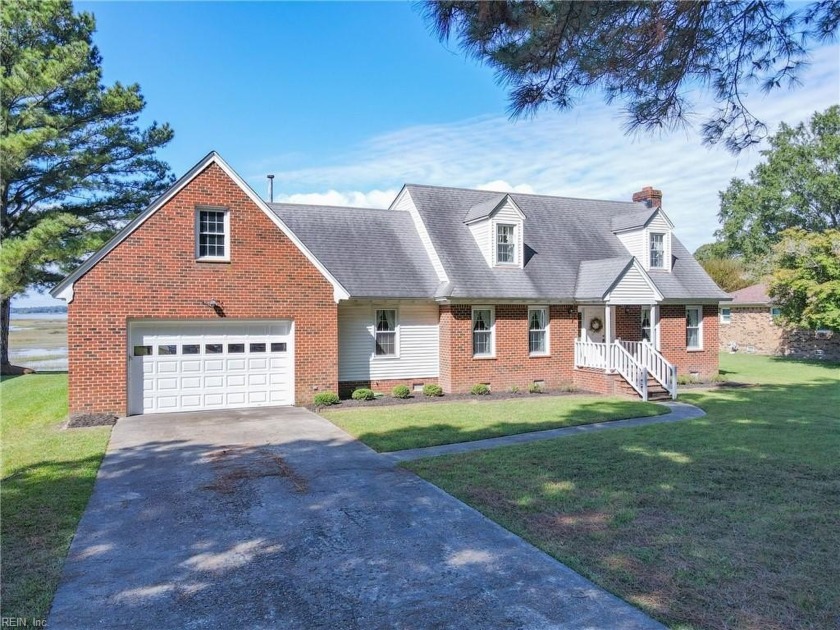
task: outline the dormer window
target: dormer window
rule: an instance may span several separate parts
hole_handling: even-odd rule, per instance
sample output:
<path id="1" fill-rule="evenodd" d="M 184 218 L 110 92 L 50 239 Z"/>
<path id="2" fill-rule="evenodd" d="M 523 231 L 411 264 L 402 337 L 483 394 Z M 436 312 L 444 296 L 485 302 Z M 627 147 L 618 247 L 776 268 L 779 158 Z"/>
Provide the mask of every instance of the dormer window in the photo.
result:
<path id="1" fill-rule="evenodd" d="M 515 226 L 508 224 L 496 224 L 496 264 L 516 264 L 515 253 Z"/>
<path id="2" fill-rule="evenodd" d="M 665 233 L 650 233 L 650 262 L 649 267 L 652 269 L 660 269 L 665 268 Z"/>

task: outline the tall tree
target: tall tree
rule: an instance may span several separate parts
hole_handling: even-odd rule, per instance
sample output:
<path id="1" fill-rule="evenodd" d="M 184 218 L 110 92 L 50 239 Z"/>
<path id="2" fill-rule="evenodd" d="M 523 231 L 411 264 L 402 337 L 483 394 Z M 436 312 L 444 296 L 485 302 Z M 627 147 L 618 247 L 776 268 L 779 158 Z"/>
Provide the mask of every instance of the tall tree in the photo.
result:
<path id="1" fill-rule="evenodd" d="M 155 158 L 155 152 L 174 137 L 168 124 L 138 127 L 138 117 L 146 105 L 138 84 L 103 86 L 100 54 L 92 42 L 96 21 L 90 13 L 75 13 L 70 0 L 9 0 L 1 4 L 2 30 L 0 49 L 0 235 L 3 242 L 0 257 L 0 371 L 12 371 L 8 355 L 10 299 L 31 287 L 43 287 L 58 281 L 64 272 L 108 239 L 120 227 L 172 183 L 173 177 L 167 164 Z"/>
<path id="2" fill-rule="evenodd" d="M 783 320 L 795 326 L 810 329 L 825 328 L 840 332 L 840 230 L 829 230 L 819 233 L 810 233 L 797 228 L 784 231 L 774 249 L 775 269 L 769 287 L 769 293 L 780 307 Z"/>
<path id="3" fill-rule="evenodd" d="M 691 91 L 709 91 L 718 106 L 702 127 L 704 141 L 711 144 L 722 142 L 734 153 L 766 136 L 766 126 L 752 114 L 742 100 L 746 91 L 756 85 L 767 92 L 794 84 L 813 44 L 836 37 L 840 16 L 839 0 L 821 0 L 791 11 L 782 0 L 761 1 L 745 0 L 687 2 L 678 0 L 647 1 L 503 0 L 492 2 L 449 0 L 427 0 L 423 9 L 428 22 L 443 41 L 454 34 L 463 50 L 494 68 L 500 83 L 510 87 L 510 107 L 513 114 L 531 113 L 548 104 L 567 110 L 586 93 L 600 88 L 608 102 L 624 102 L 630 129 L 661 129 L 684 123 L 692 108 Z"/>
<path id="4" fill-rule="evenodd" d="M 779 132 L 769 139 L 769 148 L 761 152 L 765 161 L 752 170 L 747 181 L 733 179 L 727 189 L 720 194 L 721 203 L 719 216 L 722 226 L 716 235 L 724 244 L 729 253 L 743 256 L 748 264 L 756 264 L 768 256 L 783 231 L 790 228 L 799 228 L 812 232 L 840 228 L 840 106 L 833 106 L 824 112 L 814 114 L 807 124 L 801 123 L 794 128 L 782 123 Z"/>
<path id="5" fill-rule="evenodd" d="M 742 261 L 737 258 L 727 258 L 706 258 L 699 261 L 703 268 L 722 290 L 729 292 L 735 291 L 746 287 L 752 284 L 745 267 Z"/>

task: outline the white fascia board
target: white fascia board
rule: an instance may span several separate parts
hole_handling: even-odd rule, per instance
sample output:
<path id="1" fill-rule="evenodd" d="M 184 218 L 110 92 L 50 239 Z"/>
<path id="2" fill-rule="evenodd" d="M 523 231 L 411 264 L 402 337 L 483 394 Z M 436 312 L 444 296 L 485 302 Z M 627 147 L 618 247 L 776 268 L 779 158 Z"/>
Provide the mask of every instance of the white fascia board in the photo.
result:
<path id="1" fill-rule="evenodd" d="M 54 297 L 71 301 L 73 296 L 73 284 L 144 223 L 150 216 L 171 199 L 199 174 L 211 164 L 216 163 L 305 255 L 333 286 L 335 302 L 349 298 L 349 293 L 281 220 L 270 210 L 266 204 L 253 190 L 221 157 L 217 152 L 213 151 L 203 158 L 102 247 L 49 292 Z"/>

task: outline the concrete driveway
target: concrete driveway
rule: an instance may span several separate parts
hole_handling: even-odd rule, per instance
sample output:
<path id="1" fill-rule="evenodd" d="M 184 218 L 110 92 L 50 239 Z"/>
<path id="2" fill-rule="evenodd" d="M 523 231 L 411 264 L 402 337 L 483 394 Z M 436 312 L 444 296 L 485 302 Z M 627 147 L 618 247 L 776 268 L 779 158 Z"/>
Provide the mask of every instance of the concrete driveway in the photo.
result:
<path id="1" fill-rule="evenodd" d="M 49 629 L 109 627 L 247 628 L 660 628 L 658 624 L 450 496 L 380 456 L 315 414 L 296 408 L 135 416 L 117 423 L 91 499 L 74 540 L 48 622 Z"/>

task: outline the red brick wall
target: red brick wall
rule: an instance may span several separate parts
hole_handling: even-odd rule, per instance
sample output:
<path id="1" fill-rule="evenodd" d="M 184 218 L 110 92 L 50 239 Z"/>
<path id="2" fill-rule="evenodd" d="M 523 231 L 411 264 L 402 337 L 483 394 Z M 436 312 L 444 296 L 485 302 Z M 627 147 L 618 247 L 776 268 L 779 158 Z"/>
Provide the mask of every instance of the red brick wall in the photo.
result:
<path id="1" fill-rule="evenodd" d="M 578 327 L 577 312 L 566 306 L 550 306 L 549 329 L 550 357 L 530 357 L 528 350 L 528 334 L 527 305 L 495 305 L 495 332 L 496 358 L 474 358 L 472 354 L 472 305 L 445 305 L 440 308 L 440 337 L 441 359 L 439 382 L 447 393 L 465 393 L 476 383 L 489 383 L 492 390 L 503 391 L 514 385 L 524 389 L 535 380 L 543 380 L 549 389 L 571 382 L 574 357 L 574 341 Z"/>
<path id="2" fill-rule="evenodd" d="M 615 337 L 627 341 L 641 341 L 641 306 L 618 306 L 615 308 L 616 318 L 616 324 Z"/>
<path id="3" fill-rule="evenodd" d="M 573 383 L 580 390 L 608 395 L 616 395 L 622 393 L 618 387 L 618 383 L 622 378 L 620 375 L 612 373 L 606 373 L 602 370 L 586 368 L 578 368 L 573 371 Z"/>
<path id="4" fill-rule="evenodd" d="M 291 319 L 295 321 L 296 365 L 296 398 L 299 403 L 310 403 L 315 389 L 337 389 L 337 310 L 331 285 L 286 236 L 276 226 L 217 165 L 211 164 L 75 284 L 75 296 L 68 309 L 70 412 L 112 412 L 123 416 L 127 411 L 127 328 L 129 319 L 219 319 L 213 309 L 200 303 L 212 299 L 220 302 L 228 319 Z M 196 205 L 224 206 L 230 210 L 230 263 L 195 262 L 194 213 Z"/>
<path id="5" fill-rule="evenodd" d="M 678 375 L 688 375 L 696 371 L 702 379 L 718 375 L 719 363 L 718 355 L 719 347 L 719 322 L 717 305 L 703 305 L 703 349 L 698 351 L 686 350 L 686 310 L 684 305 L 663 305 L 660 309 L 660 341 L 662 354 L 671 362 L 677 366 Z"/>

